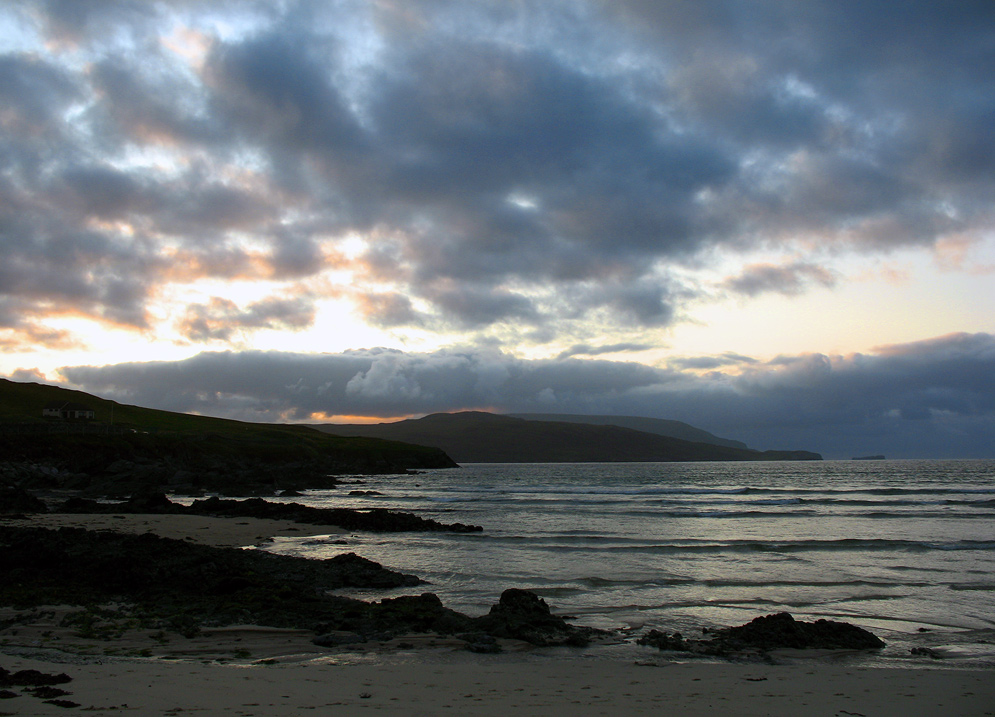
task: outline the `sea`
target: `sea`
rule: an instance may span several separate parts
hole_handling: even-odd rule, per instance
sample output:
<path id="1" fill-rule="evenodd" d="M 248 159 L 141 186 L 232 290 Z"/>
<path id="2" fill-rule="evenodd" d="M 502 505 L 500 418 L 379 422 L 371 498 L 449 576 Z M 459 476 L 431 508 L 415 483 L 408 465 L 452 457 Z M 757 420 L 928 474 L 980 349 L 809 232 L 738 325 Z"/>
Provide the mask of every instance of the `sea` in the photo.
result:
<path id="1" fill-rule="evenodd" d="M 541 596 L 554 612 L 576 624 L 616 631 L 620 639 L 598 649 L 607 657 L 636 660 L 650 648 L 636 646 L 634 639 L 650 629 L 700 636 L 703 629 L 742 624 L 762 615 L 787 611 L 800 620 L 826 619 L 849 622 L 871 630 L 889 645 L 881 652 L 861 658 L 869 664 L 930 664 L 995 667 L 995 460 L 854 460 L 848 461 L 648 463 L 473 464 L 409 475 L 362 477 L 361 483 L 287 499 L 317 507 L 388 508 L 442 521 L 481 525 L 480 533 L 342 534 L 279 538 L 264 548 L 273 552 L 320 559 L 351 551 L 431 583 L 414 592 L 435 592 L 447 606 L 470 615 L 484 615 L 507 587 L 526 588 Z M 348 590 L 341 593 L 370 601 L 412 592 L 411 588 L 395 592 Z M 941 660 L 911 654 L 915 647 L 929 647 Z"/>

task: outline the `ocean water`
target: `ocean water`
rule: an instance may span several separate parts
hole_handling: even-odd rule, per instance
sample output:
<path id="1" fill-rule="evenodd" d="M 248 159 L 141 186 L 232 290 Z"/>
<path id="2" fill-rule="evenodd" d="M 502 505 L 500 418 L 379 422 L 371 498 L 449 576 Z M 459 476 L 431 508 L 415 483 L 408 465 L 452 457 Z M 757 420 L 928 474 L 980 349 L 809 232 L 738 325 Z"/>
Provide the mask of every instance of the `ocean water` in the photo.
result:
<path id="1" fill-rule="evenodd" d="M 266 548 L 274 552 L 320 558 L 350 551 L 426 580 L 447 606 L 472 615 L 484 614 L 507 587 L 532 589 L 574 623 L 638 633 L 654 628 L 694 635 L 702 628 L 742 624 L 759 615 L 788 611 L 797 618 L 845 620 L 870 629 L 890 645 L 876 660 L 908 660 L 912 646 L 938 647 L 961 664 L 995 666 L 995 461 L 957 461 L 848 461 L 725 463 L 477 464 L 413 475 L 365 478 L 362 485 L 313 492 L 293 500 L 316 506 L 379 507 L 412 512 L 438 520 L 482 525 L 483 534 L 361 534 L 279 539 Z M 346 591 L 342 594 L 374 600 L 412 591 L 387 592 Z M 627 660 L 636 649 L 628 642 L 612 649 Z M 381 493 L 373 496 L 348 496 L 350 488 Z"/>

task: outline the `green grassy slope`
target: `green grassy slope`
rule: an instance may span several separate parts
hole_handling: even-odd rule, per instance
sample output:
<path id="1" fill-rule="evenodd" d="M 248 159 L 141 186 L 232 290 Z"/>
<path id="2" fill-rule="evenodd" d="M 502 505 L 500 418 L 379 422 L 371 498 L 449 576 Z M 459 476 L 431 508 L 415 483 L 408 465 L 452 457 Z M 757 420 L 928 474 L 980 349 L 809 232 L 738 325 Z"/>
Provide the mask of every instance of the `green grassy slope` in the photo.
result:
<path id="1" fill-rule="evenodd" d="M 415 468 L 452 466 L 453 462 L 438 449 L 370 438 L 345 438 L 322 433 L 301 425 L 260 424 L 165 411 L 123 404 L 82 392 L 38 383 L 21 383 L 0 379 L 0 435 L 7 459 L 39 459 L 74 450 L 119 450 L 126 454 L 160 454 L 252 458 L 267 462 L 295 460 L 332 460 L 342 464 L 393 465 Z M 29 440 L 31 425 L 43 429 L 46 424 L 55 427 L 73 423 L 42 417 L 42 409 L 45 405 L 66 401 L 82 404 L 96 411 L 95 419 L 87 423 L 97 428 L 113 425 L 115 429 L 131 429 L 124 433 L 72 435 L 49 434 L 44 440 Z M 14 432 L 14 427 L 30 429 L 26 434 Z"/>

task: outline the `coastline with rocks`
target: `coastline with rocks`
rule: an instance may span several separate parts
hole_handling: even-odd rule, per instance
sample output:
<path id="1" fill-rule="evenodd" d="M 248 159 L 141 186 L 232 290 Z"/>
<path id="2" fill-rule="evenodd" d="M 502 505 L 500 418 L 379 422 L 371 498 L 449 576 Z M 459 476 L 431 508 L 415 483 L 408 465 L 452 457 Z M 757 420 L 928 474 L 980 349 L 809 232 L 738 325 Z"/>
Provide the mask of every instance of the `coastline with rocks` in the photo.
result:
<path id="1" fill-rule="evenodd" d="M 241 497 L 164 495 L 160 475 L 113 465 L 74 490 L 78 476 L 41 464 L 1 465 L 7 478 L 0 502 L 0 714 L 52 714 L 79 709 L 291 715 L 310 708 L 343 707 L 349 715 L 373 708 L 388 714 L 434 714 L 454 708 L 485 716 L 515 709 L 582 715 L 621 710 L 637 715 L 678 708 L 682 714 L 794 714 L 804 705 L 832 708 L 832 715 L 986 714 L 995 700 L 990 670 L 951 665 L 940 649 L 919 650 L 897 670 L 874 658 L 886 645 L 874 632 L 840 620 L 797 618 L 786 612 L 759 613 L 737 626 L 700 625 L 700 634 L 645 627 L 592 627 L 551 607 L 540 593 L 512 584 L 497 590 L 482 615 L 450 608 L 414 563 L 401 569 L 360 556 L 372 535 L 382 547 L 414 535 L 486 537 L 489 527 L 396 509 L 391 487 L 402 478 L 410 490 L 430 478 L 416 475 L 360 479 L 326 475 L 319 483 L 337 486 L 367 483 L 354 490 L 327 489 L 307 496 L 290 487 L 251 480 Z M 266 550 L 277 541 L 307 540 L 323 547 L 320 559 Z M 140 489 L 122 501 L 118 491 L 128 484 Z M 267 498 L 252 495 L 265 486 Z"/>
<path id="2" fill-rule="evenodd" d="M 543 599 L 526 590 L 506 589 L 488 613 L 474 618 L 446 608 L 423 581 L 347 552 L 329 560 L 295 558 L 237 547 L 264 544 L 275 535 L 340 535 L 352 530 L 321 522 L 300 522 L 309 511 L 264 517 L 257 502 L 210 499 L 192 511 L 155 495 L 120 504 L 71 500 L 68 507 L 90 506 L 91 513 L 50 512 L 5 516 L 0 523 L 0 570 L 6 579 L 0 591 L 0 712 L 11 714 L 62 714 L 66 708 L 176 711 L 198 709 L 211 713 L 291 715 L 308 708 L 341 707 L 353 715 L 372 709 L 389 714 L 434 713 L 452 708 L 484 716 L 522 709 L 586 715 L 621 709 L 631 714 L 651 714 L 662 708 L 680 708 L 683 714 L 793 714 L 802 704 L 836 707 L 830 714 L 900 715 L 932 706 L 958 714 L 985 714 L 995 696 L 987 670 L 863 669 L 838 660 L 881 643 L 870 633 L 849 625 L 818 625 L 793 620 L 790 615 L 761 616 L 745 625 L 697 639 L 650 631 L 639 640 L 646 648 L 645 658 L 628 663 L 598 655 L 598 647 L 626 639 L 619 633 L 576 626 L 551 611 Z M 383 589 L 407 588 L 411 595 L 366 602 L 334 595 L 343 586 Z"/>

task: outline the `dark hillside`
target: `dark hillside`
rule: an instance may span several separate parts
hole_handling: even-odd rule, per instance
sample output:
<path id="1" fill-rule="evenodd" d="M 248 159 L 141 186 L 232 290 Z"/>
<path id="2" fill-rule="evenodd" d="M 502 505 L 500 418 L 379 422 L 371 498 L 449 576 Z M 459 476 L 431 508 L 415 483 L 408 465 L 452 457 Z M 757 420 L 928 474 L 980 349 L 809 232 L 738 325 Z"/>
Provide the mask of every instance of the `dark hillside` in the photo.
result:
<path id="1" fill-rule="evenodd" d="M 329 476 L 356 473 L 395 473 L 413 469 L 451 467 L 456 464 L 439 449 L 370 438 L 347 438 L 325 434 L 305 426 L 251 423 L 163 411 L 121 404 L 77 391 L 33 383 L 18 383 L 0 379 L 0 482 L 123 495 L 142 489 L 181 491 L 216 490 L 234 494 L 250 494 L 333 485 L 335 481 Z M 94 419 L 68 419 L 42 416 L 43 407 L 69 402 L 95 411 Z"/>
<path id="2" fill-rule="evenodd" d="M 463 412 L 452 414 L 435 414 L 419 419 L 369 425 L 321 425 L 320 430 L 344 436 L 367 436 L 437 446 L 459 462 L 610 462 L 677 461 L 799 460 L 821 459 L 818 454 L 802 451 L 758 451 L 682 440 L 610 425 L 605 426 L 576 423 L 528 420 L 483 412 Z"/>
<path id="3" fill-rule="evenodd" d="M 525 414 L 507 414 L 513 417 L 537 421 L 548 421 L 591 424 L 596 425 L 612 425 L 693 442 L 706 443 L 733 448 L 748 449 L 747 445 L 740 441 L 718 437 L 709 432 L 681 421 L 634 416 L 523 413 Z"/>

